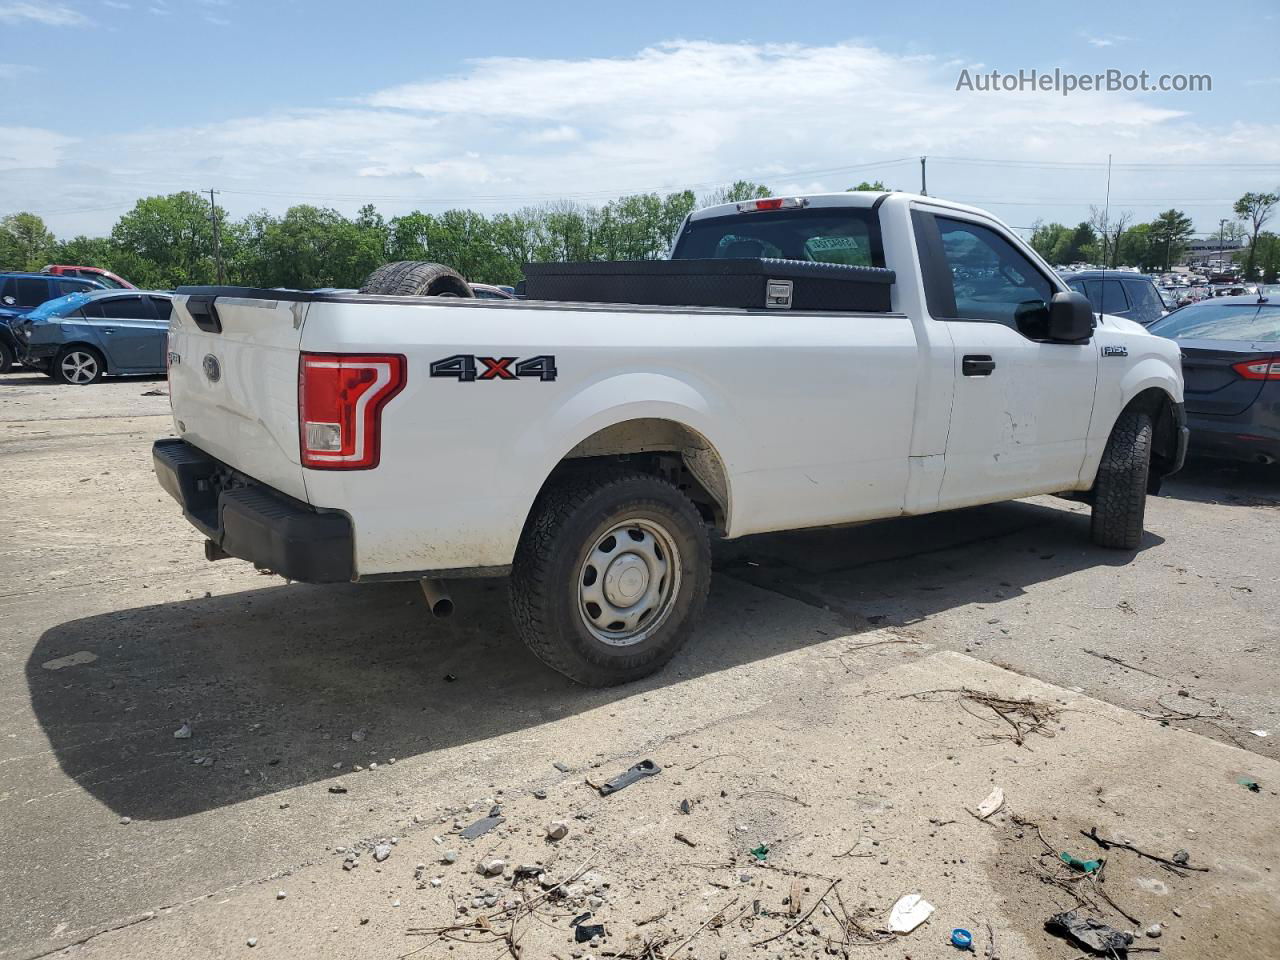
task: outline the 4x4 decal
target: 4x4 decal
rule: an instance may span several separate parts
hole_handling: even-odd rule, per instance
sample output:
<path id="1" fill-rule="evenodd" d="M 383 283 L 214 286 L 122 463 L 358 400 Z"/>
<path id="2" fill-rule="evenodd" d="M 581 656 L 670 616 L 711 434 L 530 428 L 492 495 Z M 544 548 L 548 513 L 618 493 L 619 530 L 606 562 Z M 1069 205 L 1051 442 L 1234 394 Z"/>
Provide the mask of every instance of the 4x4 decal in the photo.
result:
<path id="1" fill-rule="evenodd" d="M 557 374 L 554 355 L 540 355 L 521 360 L 516 357 L 487 357 L 468 354 L 458 354 L 430 363 L 430 377 L 454 378 L 461 382 L 496 380 L 515 380 L 521 378 L 536 378 L 543 382 L 555 381 Z M 483 365 L 484 369 L 478 372 L 477 363 Z"/>

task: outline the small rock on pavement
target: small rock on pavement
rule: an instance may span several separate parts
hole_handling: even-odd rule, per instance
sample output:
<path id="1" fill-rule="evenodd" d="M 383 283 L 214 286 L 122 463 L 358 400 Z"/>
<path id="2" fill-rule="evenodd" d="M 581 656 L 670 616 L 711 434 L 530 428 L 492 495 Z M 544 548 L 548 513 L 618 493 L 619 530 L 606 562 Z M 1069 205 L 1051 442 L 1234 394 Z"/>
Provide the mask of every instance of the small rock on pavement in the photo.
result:
<path id="1" fill-rule="evenodd" d="M 286 891 L 279 890 L 276 895 L 276 899 L 279 901 L 285 899 L 287 895 Z"/>
<path id="2" fill-rule="evenodd" d="M 552 840 L 559 840 L 564 838 L 569 832 L 569 827 L 567 823 L 563 821 L 552 821 L 547 826 L 546 831 L 548 838 Z"/>
<path id="3" fill-rule="evenodd" d="M 353 731 L 350 736 L 351 740 L 355 742 L 361 742 L 365 740 L 367 736 L 367 732 L 364 728 L 360 728 Z"/>
<path id="4" fill-rule="evenodd" d="M 174 731 L 173 736 L 176 739 L 190 739 L 192 736 L 192 728 L 188 723 L 184 722 L 178 729 Z"/>
<path id="5" fill-rule="evenodd" d="M 456 850 L 448 849 L 442 855 L 442 862 L 450 864 L 455 863 L 458 859 L 459 855 Z"/>
<path id="6" fill-rule="evenodd" d="M 496 876 L 502 874 L 506 867 L 506 861 L 497 858 L 483 861 L 477 864 L 477 872 L 487 876 Z"/>
<path id="7" fill-rule="evenodd" d="M 391 850 L 391 845 L 383 843 L 375 845 L 373 852 L 374 859 L 378 862 L 383 862 L 390 856 Z"/>
<path id="8" fill-rule="evenodd" d="M 1153 938 L 1158 938 L 1162 935 L 1163 929 L 1161 924 L 1157 923 L 1148 927 L 1145 932 L 1148 937 Z"/>
<path id="9" fill-rule="evenodd" d="M 127 825 L 131 824 L 132 820 L 130 816 L 125 816 L 120 818 L 119 823 L 122 825 Z"/>
<path id="10" fill-rule="evenodd" d="M 251 948 L 256 946 L 259 940 L 255 937 L 249 937 L 246 942 L 247 946 Z"/>
<path id="11" fill-rule="evenodd" d="M 340 783 L 333 783 L 328 788 L 328 792 L 332 794 L 344 794 L 348 792 L 346 787 Z"/>
<path id="12" fill-rule="evenodd" d="M 566 764 L 557 760 L 556 762 L 553 762 L 553 767 L 559 771 L 565 773 L 569 772 L 571 768 Z"/>

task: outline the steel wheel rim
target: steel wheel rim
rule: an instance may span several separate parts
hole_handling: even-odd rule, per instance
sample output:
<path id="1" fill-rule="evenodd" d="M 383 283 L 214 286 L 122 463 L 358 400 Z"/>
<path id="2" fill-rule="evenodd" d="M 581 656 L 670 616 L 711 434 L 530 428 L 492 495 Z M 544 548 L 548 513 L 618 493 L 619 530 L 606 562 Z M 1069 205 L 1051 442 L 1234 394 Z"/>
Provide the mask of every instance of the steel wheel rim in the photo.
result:
<path id="1" fill-rule="evenodd" d="M 584 626 L 596 639 L 610 646 L 625 647 L 641 643 L 662 626 L 673 608 L 679 591 L 682 568 L 674 537 L 659 523 L 650 519 L 632 518 L 612 525 L 587 552 L 579 571 L 577 585 L 579 612 Z"/>
<path id="2" fill-rule="evenodd" d="M 96 359 L 92 355 L 82 351 L 74 351 L 67 354 L 61 361 L 60 368 L 65 379 L 71 384 L 85 384 L 91 382 L 96 375 L 98 366 Z"/>

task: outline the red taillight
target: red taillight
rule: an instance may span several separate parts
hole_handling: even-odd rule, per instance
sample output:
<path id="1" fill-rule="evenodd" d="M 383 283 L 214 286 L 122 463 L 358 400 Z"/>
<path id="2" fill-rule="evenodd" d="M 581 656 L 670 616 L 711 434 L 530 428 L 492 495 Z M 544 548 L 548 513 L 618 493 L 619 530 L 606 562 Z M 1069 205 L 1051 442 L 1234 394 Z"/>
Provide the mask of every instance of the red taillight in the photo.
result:
<path id="1" fill-rule="evenodd" d="M 299 410 L 301 465 L 313 469 L 350 470 L 375 468 L 379 461 L 381 411 L 406 383 L 406 358 L 400 355 L 358 355 L 303 353 L 299 359 Z"/>
<path id="2" fill-rule="evenodd" d="M 1232 369 L 1236 371 L 1241 377 L 1251 380 L 1280 380 L 1280 361 L 1274 358 L 1269 360 L 1260 360 L 1246 361 L 1232 365 Z"/>

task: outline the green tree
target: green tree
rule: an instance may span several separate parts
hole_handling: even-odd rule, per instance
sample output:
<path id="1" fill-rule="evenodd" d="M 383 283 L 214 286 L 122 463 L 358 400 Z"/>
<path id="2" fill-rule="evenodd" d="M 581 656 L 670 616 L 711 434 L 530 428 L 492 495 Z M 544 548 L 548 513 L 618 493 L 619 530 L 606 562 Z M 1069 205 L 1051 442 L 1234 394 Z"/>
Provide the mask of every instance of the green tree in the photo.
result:
<path id="1" fill-rule="evenodd" d="M 0 268 L 22 271 L 37 271 L 50 262 L 55 245 L 54 237 L 40 217 L 27 211 L 5 216 L 0 222 Z"/>
<path id="2" fill-rule="evenodd" d="M 766 198 L 772 196 L 771 190 L 764 185 L 744 180 L 738 180 L 729 186 L 716 189 L 707 194 L 702 198 L 700 206 L 711 206 L 726 203 Z"/>
<path id="3" fill-rule="evenodd" d="M 216 280 L 210 203 L 198 194 L 188 191 L 162 196 L 154 196 L 139 200 L 131 211 L 123 215 L 112 230 L 111 239 L 117 252 L 118 271 L 137 285 L 149 288 L 170 288 L 185 284 L 209 284 Z M 235 231 L 226 231 L 224 238 L 224 257 L 233 252 L 227 249 L 229 240 L 234 246 Z M 225 223 L 225 212 L 219 209 L 219 218 Z"/>
<path id="4" fill-rule="evenodd" d="M 1072 229 L 1060 223 L 1045 224 L 1041 221 L 1036 221 L 1032 226 L 1032 233 L 1029 243 L 1038 254 L 1052 264 L 1060 265 L 1071 261 L 1056 258 L 1069 247 Z"/>
<path id="5" fill-rule="evenodd" d="M 1250 231 L 1248 252 L 1244 272 L 1245 279 L 1254 279 L 1254 271 L 1256 263 L 1256 246 L 1258 237 L 1263 227 L 1280 201 L 1280 193 L 1247 192 L 1233 205 L 1233 211 L 1238 219 L 1244 222 Z"/>
<path id="6" fill-rule="evenodd" d="M 233 274 L 242 282 L 265 287 L 281 286 L 305 289 L 321 287 L 358 287 L 371 272 L 387 260 L 387 228 L 369 206 L 356 221 L 349 220 L 336 210 L 308 205 L 295 205 L 278 220 L 265 212 L 253 215 L 228 230 L 239 250 L 233 266 Z"/>
<path id="7" fill-rule="evenodd" d="M 1152 225 L 1144 223 L 1128 227 L 1121 235 L 1118 241 L 1116 264 L 1136 266 L 1145 271 L 1156 268 L 1163 251 L 1154 249 L 1151 240 Z"/>
<path id="8" fill-rule="evenodd" d="M 1256 248 L 1256 262 L 1258 271 L 1264 283 L 1273 283 L 1280 282 L 1280 236 L 1268 231 L 1263 231 L 1252 246 Z"/>
<path id="9" fill-rule="evenodd" d="M 1158 262 L 1163 272 L 1168 272 L 1174 262 L 1180 259 L 1194 233 L 1194 226 L 1190 218 L 1177 209 L 1170 209 L 1158 215 L 1150 225 L 1149 238 L 1153 253 L 1158 254 Z"/>
<path id="10" fill-rule="evenodd" d="M 846 192 L 860 192 L 864 191 L 879 192 L 891 192 L 893 188 L 888 187 L 880 180 L 869 182 L 864 180 L 855 186 L 847 188 Z"/>
<path id="11" fill-rule="evenodd" d="M 79 235 L 69 240 L 60 241 L 55 244 L 50 256 L 52 262 L 70 265 L 93 266 L 119 273 L 117 261 L 119 257 L 118 251 L 108 238 Z"/>

